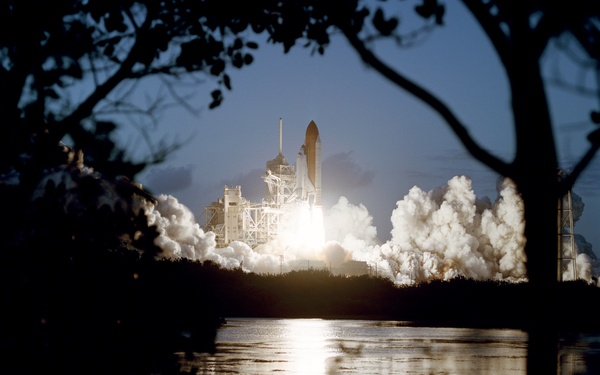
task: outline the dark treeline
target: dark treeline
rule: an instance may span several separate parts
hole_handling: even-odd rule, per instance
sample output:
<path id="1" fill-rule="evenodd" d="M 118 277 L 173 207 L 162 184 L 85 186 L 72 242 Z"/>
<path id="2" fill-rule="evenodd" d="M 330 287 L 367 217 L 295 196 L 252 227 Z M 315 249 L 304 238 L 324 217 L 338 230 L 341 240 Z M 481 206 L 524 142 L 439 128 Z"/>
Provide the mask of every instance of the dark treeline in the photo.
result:
<path id="1" fill-rule="evenodd" d="M 329 318 L 344 319 L 383 319 L 409 321 L 402 324 L 473 327 L 502 327 L 527 328 L 528 285 L 457 279 L 449 282 L 435 281 L 411 287 L 396 287 L 390 280 L 365 275 L 351 277 L 335 276 L 325 270 L 296 271 L 279 275 L 263 275 L 223 269 L 213 263 L 184 260 L 153 260 L 131 250 L 88 252 L 74 259 L 71 263 L 54 273 L 15 282 L 15 271 L 38 266 L 25 264 L 3 272 L 1 321 L 2 337 L 2 365 L 26 373 L 44 369 L 53 369 L 75 373 L 81 371 L 103 373 L 141 373 L 178 371 L 176 353 L 211 352 L 215 350 L 215 334 L 223 319 L 229 317 Z M 564 304 L 556 308 L 573 311 L 573 306 L 589 306 L 600 297 L 600 289 L 580 282 L 560 283 L 559 298 Z M 600 330 L 600 324 L 592 315 L 583 313 L 565 315 L 555 326 L 561 329 Z"/>
<path id="2" fill-rule="evenodd" d="M 383 319 L 404 321 L 408 324 L 437 326 L 517 328 L 528 329 L 530 317 L 527 313 L 532 307 L 528 296 L 530 285 L 526 283 L 514 283 L 490 281 L 478 281 L 461 278 L 446 281 L 438 280 L 411 286 L 396 286 L 388 279 L 369 276 L 335 276 L 324 270 L 296 271 L 280 275 L 261 275 L 245 273 L 240 270 L 230 271 L 221 270 L 214 274 L 217 278 L 215 288 L 220 315 L 226 316 L 300 318 Z M 549 329 L 570 330 L 600 330 L 600 321 L 582 306 L 593 306 L 600 296 L 600 288 L 578 281 L 559 284 L 557 299 L 561 302 L 556 311 L 568 311 Z"/>

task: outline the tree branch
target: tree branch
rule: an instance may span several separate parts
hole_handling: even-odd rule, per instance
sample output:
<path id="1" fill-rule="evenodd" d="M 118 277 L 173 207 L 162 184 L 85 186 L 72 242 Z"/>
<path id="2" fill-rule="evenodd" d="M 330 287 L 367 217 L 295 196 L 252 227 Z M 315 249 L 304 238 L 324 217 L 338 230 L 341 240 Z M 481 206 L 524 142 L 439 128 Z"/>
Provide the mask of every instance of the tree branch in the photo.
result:
<path id="1" fill-rule="evenodd" d="M 409 80 L 385 64 L 373 54 L 350 28 L 343 28 L 342 30 L 350 43 L 360 55 L 363 61 L 378 71 L 388 79 L 422 101 L 429 106 L 443 118 L 468 151 L 478 160 L 485 164 L 503 176 L 510 176 L 511 169 L 511 165 L 494 156 L 477 144 L 469 134 L 466 128 L 443 102 L 420 86 Z"/>
<path id="2" fill-rule="evenodd" d="M 509 37 L 501 27 L 502 22 L 490 13 L 490 9 L 494 4 L 485 4 L 481 1 L 475 0 L 463 0 L 463 2 L 476 19 L 490 39 L 495 49 L 498 53 L 500 59 L 505 67 L 509 63 L 508 59 L 510 46 Z"/>
<path id="3" fill-rule="evenodd" d="M 548 10 L 542 14 L 535 28 L 532 32 L 533 40 L 537 43 L 531 43 L 531 48 L 535 50 L 535 56 L 541 57 L 549 42 L 551 38 L 557 35 L 561 31 L 558 29 L 556 29 L 556 20 L 553 18 L 557 16 L 550 10 Z"/>
<path id="4" fill-rule="evenodd" d="M 188 94 L 188 98 L 181 96 L 173 86 L 173 83 L 167 80 L 162 77 L 160 77 L 164 85 L 172 96 L 180 106 L 186 109 L 191 113 L 195 115 L 198 115 L 200 111 L 191 105 L 188 100 L 192 96 Z"/>
<path id="5" fill-rule="evenodd" d="M 137 35 L 135 43 L 130 50 L 126 58 L 118 69 L 113 75 L 100 85 L 69 115 L 62 120 L 64 127 L 62 130 L 62 135 L 71 132 L 77 132 L 77 128 L 81 121 L 88 117 L 92 114 L 93 110 L 98 103 L 102 100 L 120 83 L 131 75 L 132 69 L 139 59 L 138 52 L 143 47 L 144 39 L 144 32 L 150 28 L 153 18 L 151 14 L 147 14 L 145 21 Z"/>

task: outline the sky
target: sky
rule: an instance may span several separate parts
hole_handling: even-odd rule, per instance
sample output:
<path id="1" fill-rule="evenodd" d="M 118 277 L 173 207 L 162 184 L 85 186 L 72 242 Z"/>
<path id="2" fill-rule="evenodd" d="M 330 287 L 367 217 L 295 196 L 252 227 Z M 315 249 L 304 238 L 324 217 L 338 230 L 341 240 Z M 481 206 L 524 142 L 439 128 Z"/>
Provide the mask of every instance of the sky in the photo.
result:
<path id="1" fill-rule="evenodd" d="M 471 157 L 438 115 L 366 66 L 341 37 L 335 37 L 323 57 L 297 45 L 287 56 L 281 47 L 261 43 L 251 66 L 231 72 L 232 91 L 225 92 L 225 99 L 217 109 L 209 110 L 210 92 L 214 87 L 209 81 L 198 84 L 189 104 L 199 109 L 196 114 L 178 106 L 163 112 L 158 123 L 149 134 L 153 142 L 175 142 L 183 145 L 163 163 L 149 168 L 139 176 L 139 181 L 154 194 L 172 194 L 199 218 L 205 206 L 222 196 L 224 185 L 241 185 L 243 197 L 258 201 L 264 196 L 265 188 L 262 179 L 266 162 L 277 156 L 279 144 L 279 118 L 283 119 L 283 154 L 292 164 L 302 143 L 307 125 L 313 119 L 319 128 L 322 146 L 323 202 L 325 211 L 344 196 L 354 205 L 363 204 L 372 216 L 379 240 L 383 242 L 390 238 L 392 211 L 414 185 L 426 191 L 446 184 L 453 176 L 464 175 L 472 178 L 476 196 L 496 198 L 497 175 Z M 401 72 L 430 90 L 450 106 L 480 144 L 504 160 L 510 160 L 514 152 L 514 141 L 507 81 L 501 66 L 486 37 L 461 5 L 452 2 L 448 7 L 444 25 L 410 48 L 393 48 L 389 45 L 377 46 L 376 51 Z M 586 135 L 595 127 L 588 121 L 590 109 L 598 110 L 598 99 L 585 97 L 548 87 L 560 158 L 566 169 L 587 149 Z M 575 230 L 592 243 L 597 254 L 600 247 L 600 157 L 597 156 L 574 188 L 574 192 L 582 197 L 586 208 Z M 573 73 L 554 53 L 548 53 L 544 60 L 547 76 L 559 70 L 566 75 Z M 123 139 L 139 153 L 145 153 L 145 146 L 135 129 L 124 129 Z M 401 19 L 412 17 L 412 9 L 408 7 L 400 14 Z M 149 96 L 157 88 L 151 84 L 145 87 Z"/>

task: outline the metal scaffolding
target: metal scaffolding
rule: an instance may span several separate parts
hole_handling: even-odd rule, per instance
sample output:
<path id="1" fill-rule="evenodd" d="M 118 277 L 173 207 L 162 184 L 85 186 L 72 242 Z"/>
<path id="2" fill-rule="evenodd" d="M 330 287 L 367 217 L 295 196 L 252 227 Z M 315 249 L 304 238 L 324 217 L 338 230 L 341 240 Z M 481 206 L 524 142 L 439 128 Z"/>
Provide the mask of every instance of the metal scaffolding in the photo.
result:
<path id="1" fill-rule="evenodd" d="M 279 123 L 279 152 L 275 158 L 266 162 L 266 169 L 262 178 L 266 185 L 266 197 L 259 203 L 250 202 L 241 195 L 241 186 L 231 187 L 225 186 L 223 197 L 205 208 L 203 213 L 198 219 L 199 223 L 204 216 L 204 223 L 200 225 L 206 231 L 213 231 L 216 235 L 217 246 L 224 247 L 235 241 L 241 241 L 253 247 L 276 239 L 282 232 L 285 218 L 302 204 L 308 204 L 308 198 L 304 198 L 296 191 L 298 184 L 296 167 L 288 163 L 282 152 L 282 119 Z M 312 134 L 315 158 L 313 167 L 317 186 L 320 190 L 320 141 L 316 125 L 312 120 L 307 129 L 307 137 Z"/>
<path id="2" fill-rule="evenodd" d="M 558 202 L 557 228 L 558 230 L 558 252 L 557 273 L 558 281 L 574 280 L 577 279 L 577 269 L 576 265 L 577 251 L 574 238 L 574 227 L 572 199 L 572 194 L 569 190 Z"/>
<path id="3" fill-rule="evenodd" d="M 296 179 L 294 166 L 288 165 L 284 157 L 280 153 L 275 159 L 267 162 L 267 168 L 263 178 L 266 184 L 267 191 L 266 198 L 260 203 L 253 203 L 242 197 L 241 186 L 231 187 L 225 186 L 223 197 L 207 206 L 198 220 L 205 219 L 202 228 L 206 231 L 213 231 L 216 235 L 217 246 L 225 246 L 234 241 L 241 241 L 253 247 L 273 240 L 281 233 L 284 216 L 292 210 L 297 201 L 294 191 Z"/>
<path id="4" fill-rule="evenodd" d="M 242 227 L 242 232 L 238 240 L 244 242 L 252 247 L 266 243 L 276 238 L 279 232 L 281 224 L 283 212 L 279 209 L 265 204 L 260 205 L 249 205 L 243 208 L 241 213 Z"/>

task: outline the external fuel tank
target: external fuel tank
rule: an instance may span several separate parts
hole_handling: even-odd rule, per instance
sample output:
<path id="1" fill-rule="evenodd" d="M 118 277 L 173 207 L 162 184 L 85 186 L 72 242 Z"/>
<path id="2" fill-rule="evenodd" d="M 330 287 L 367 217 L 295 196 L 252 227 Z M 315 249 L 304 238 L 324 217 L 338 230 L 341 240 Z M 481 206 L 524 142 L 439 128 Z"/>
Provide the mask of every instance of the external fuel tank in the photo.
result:
<path id="1" fill-rule="evenodd" d="M 308 196 L 314 196 L 313 204 L 321 207 L 321 144 L 318 127 L 314 121 L 311 121 L 307 127 L 306 131 L 304 144 L 302 145 L 297 158 L 297 176 L 296 189 L 302 199 Z"/>

